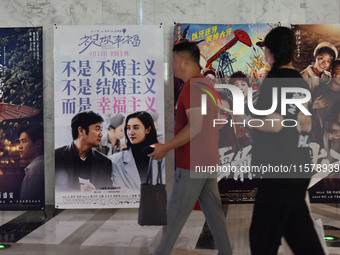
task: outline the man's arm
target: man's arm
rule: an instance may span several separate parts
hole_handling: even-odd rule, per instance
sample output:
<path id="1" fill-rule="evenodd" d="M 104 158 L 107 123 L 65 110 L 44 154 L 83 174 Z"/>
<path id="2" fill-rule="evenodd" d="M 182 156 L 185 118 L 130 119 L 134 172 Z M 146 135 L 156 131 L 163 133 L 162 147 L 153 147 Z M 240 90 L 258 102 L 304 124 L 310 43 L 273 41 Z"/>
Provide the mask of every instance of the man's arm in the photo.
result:
<path id="1" fill-rule="evenodd" d="M 203 118 L 201 114 L 201 107 L 194 107 L 196 108 L 187 109 L 186 114 L 188 119 L 188 123 L 184 127 L 174 138 L 164 144 L 156 144 L 152 145 L 154 151 L 148 155 L 158 161 L 165 157 L 167 153 L 171 150 L 179 147 L 187 143 L 200 132 L 202 128 Z"/>

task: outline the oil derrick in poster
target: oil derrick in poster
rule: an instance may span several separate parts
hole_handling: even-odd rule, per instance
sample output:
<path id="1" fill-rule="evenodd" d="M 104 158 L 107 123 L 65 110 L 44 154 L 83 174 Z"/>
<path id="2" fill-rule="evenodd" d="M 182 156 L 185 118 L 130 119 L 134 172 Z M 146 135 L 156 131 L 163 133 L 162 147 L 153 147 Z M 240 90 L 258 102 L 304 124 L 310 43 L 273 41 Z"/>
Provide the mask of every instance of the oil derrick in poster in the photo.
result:
<path id="1" fill-rule="evenodd" d="M 235 58 L 230 58 L 231 54 L 227 51 L 231 48 L 238 42 L 243 43 L 251 48 L 252 44 L 252 43 L 249 36 L 245 31 L 236 29 L 233 33 L 234 33 L 235 37 L 231 40 L 217 52 L 211 57 L 208 59 L 206 64 L 205 69 L 211 69 L 216 71 L 219 76 L 221 80 L 225 81 L 225 73 L 229 76 L 233 74 L 234 72 L 232 65 L 236 60 Z M 214 61 L 218 61 L 218 65 L 217 69 L 212 68 L 212 64 Z"/>
<path id="2" fill-rule="evenodd" d="M 322 24 L 300 25 L 291 25 L 296 37 L 297 50 L 293 65 L 299 71 L 306 80 L 310 87 L 312 94 L 311 110 L 312 114 L 312 131 L 310 137 L 310 142 L 313 164 L 315 164 L 315 170 L 321 170 L 311 178 L 309 193 L 311 202 L 320 203 L 334 203 L 339 201 L 340 195 L 340 176 L 339 172 L 340 154 L 340 86 L 339 78 L 340 64 L 339 58 L 340 42 L 340 24 Z"/>
<path id="3" fill-rule="evenodd" d="M 212 79 L 215 84 L 226 84 L 232 81 L 236 83 L 237 79 L 230 79 L 230 77 L 237 77 L 242 73 L 247 84 L 246 88 L 252 87 L 255 94 L 260 85 L 258 77 L 260 69 L 268 68 L 265 62 L 263 49 L 255 44 L 262 40 L 265 36 L 275 25 L 271 24 L 242 24 L 238 25 L 192 24 L 176 24 L 174 28 L 174 44 L 186 41 L 190 41 L 196 43 L 200 49 L 201 55 L 200 64 L 202 68 L 202 74 Z M 220 153 L 221 165 L 232 166 L 238 168 L 242 165 L 250 165 L 251 157 L 251 136 L 244 126 L 236 124 L 231 126 L 227 124 L 220 129 L 219 149 Z M 218 173 L 219 185 L 222 201 L 226 203 L 253 202 L 255 197 L 258 180 L 254 175 L 237 172 L 230 172 Z M 231 110 L 232 98 L 229 90 L 222 89 L 218 89 L 219 95 L 221 96 L 223 104 L 220 110 L 220 118 L 231 120 L 231 115 L 227 112 Z M 175 103 L 183 83 L 179 80 L 175 78 Z M 245 105 L 247 110 L 246 101 L 247 89 L 245 89 Z"/>

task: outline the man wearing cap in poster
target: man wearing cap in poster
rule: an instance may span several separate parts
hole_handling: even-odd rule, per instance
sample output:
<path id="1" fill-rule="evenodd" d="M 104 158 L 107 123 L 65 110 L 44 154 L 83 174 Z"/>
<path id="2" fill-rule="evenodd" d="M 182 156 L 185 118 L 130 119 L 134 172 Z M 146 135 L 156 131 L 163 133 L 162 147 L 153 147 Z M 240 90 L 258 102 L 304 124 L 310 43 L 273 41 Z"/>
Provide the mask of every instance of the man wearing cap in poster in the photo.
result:
<path id="1" fill-rule="evenodd" d="M 301 75 L 306 81 L 309 85 L 312 94 L 317 86 L 318 87 L 320 83 L 320 77 L 325 84 L 331 79 L 331 73 L 329 72 L 331 65 L 335 59 L 337 59 L 338 55 L 338 51 L 334 45 L 328 42 L 321 42 L 315 48 L 313 53 L 314 59 L 314 63 L 302 71 L 301 70 Z M 323 100 L 320 98 L 316 100 Z M 317 79 L 311 79 L 313 78 L 319 78 Z"/>
<path id="2" fill-rule="evenodd" d="M 107 135 L 103 137 L 101 141 L 97 150 L 108 156 L 109 156 L 122 150 L 122 146 L 120 142 L 120 141 L 124 136 L 124 121 L 125 117 L 121 114 L 115 114 L 110 120 L 108 131 Z"/>

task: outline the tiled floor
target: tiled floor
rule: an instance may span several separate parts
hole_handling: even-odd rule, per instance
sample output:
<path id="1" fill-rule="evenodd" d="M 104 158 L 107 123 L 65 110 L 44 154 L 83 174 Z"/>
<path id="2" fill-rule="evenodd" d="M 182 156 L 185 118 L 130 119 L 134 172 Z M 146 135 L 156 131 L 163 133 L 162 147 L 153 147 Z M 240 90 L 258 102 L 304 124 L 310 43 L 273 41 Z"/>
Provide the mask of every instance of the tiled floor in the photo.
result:
<path id="1" fill-rule="evenodd" d="M 0 254 L 27 255 L 52 255 L 56 254 L 87 255 L 105 254 L 130 255 L 147 255 L 153 251 L 160 239 L 161 227 L 139 226 L 137 222 L 137 209 L 70 210 L 56 210 L 48 206 L 45 216 L 43 212 L 10 212 L 4 211 L 0 212 L 0 241 L 10 243 L 12 247 L 0 251 Z M 173 253 L 175 255 L 192 255 L 196 254 L 209 255 L 217 254 L 216 250 L 211 249 L 211 241 L 206 234 L 201 234 L 204 223 L 203 214 L 199 211 L 193 211 L 181 233 Z M 249 249 L 248 234 L 252 210 L 252 205 L 248 204 L 229 205 L 226 221 L 233 249 L 235 255 L 250 255 Z M 325 226 L 325 233 L 340 237 L 340 208 L 333 205 L 316 204 L 312 206 L 312 218 L 320 218 Z M 340 241 L 336 242 L 328 242 L 328 245 L 338 247 L 328 247 L 329 254 L 340 254 Z M 283 250 L 281 247 L 280 254 Z"/>

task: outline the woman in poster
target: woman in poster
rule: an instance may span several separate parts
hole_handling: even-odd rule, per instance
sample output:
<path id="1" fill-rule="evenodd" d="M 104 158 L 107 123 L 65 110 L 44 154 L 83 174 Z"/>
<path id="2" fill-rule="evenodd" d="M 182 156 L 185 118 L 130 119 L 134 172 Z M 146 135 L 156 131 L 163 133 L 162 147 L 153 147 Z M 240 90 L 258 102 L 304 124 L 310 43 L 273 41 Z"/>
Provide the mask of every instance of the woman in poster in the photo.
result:
<path id="1" fill-rule="evenodd" d="M 280 244 L 281 238 L 284 237 L 295 254 L 323 255 L 324 253 L 316 232 L 305 201 L 305 197 L 309 179 L 297 179 L 288 174 L 263 174 L 255 202 L 250 232 L 250 247 L 253 255 L 276 255 Z M 296 165 L 299 159 L 298 141 L 300 133 L 309 131 L 311 121 L 310 116 L 301 115 L 298 111 L 292 111 L 293 104 L 287 108 L 287 115 L 281 115 L 280 107 L 273 113 L 263 118 L 270 119 L 280 119 L 273 125 L 254 127 L 252 135 L 253 143 L 252 166 L 283 166 Z M 273 88 L 291 87 L 308 89 L 308 85 L 294 68 L 292 64 L 292 60 L 296 46 L 294 33 L 288 27 L 276 27 L 267 34 L 263 43 L 266 62 L 271 66 L 271 70 L 261 86 L 256 109 L 264 110 L 269 108 L 272 102 L 272 92 Z M 303 129 L 284 127 L 278 123 L 286 119 L 295 119 Z"/>
<path id="2" fill-rule="evenodd" d="M 110 158 L 112 161 L 112 170 L 113 186 L 117 188 L 130 190 L 139 192 L 141 183 L 145 183 L 146 180 L 149 162 L 151 158 L 146 155 L 150 153 L 150 145 L 158 143 L 156 130 L 153 119 L 150 114 L 144 111 L 140 111 L 131 114 L 126 117 L 124 131 L 126 140 L 127 148 L 119 153 L 113 154 Z M 153 179 L 155 181 L 157 177 L 158 163 L 154 160 L 152 161 Z M 163 183 L 165 183 L 164 162 L 162 160 L 162 171 Z"/>
<path id="3" fill-rule="evenodd" d="M 247 102 L 248 102 L 248 89 L 251 85 L 250 84 L 249 79 L 243 72 L 239 71 L 237 71 L 230 76 L 229 83 L 239 88 L 242 92 L 244 96 L 245 112 L 246 115 L 250 114 L 250 113 Z"/>
<path id="4" fill-rule="evenodd" d="M 237 71 L 230 76 L 229 83 L 237 87 L 242 91 L 244 98 L 244 104 L 245 114 L 249 116 L 250 112 L 248 106 L 248 91 L 249 87 L 251 87 L 249 79 L 243 72 L 239 71 Z M 237 124 L 234 126 L 236 137 L 237 137 L 238 149 L 242 149 L 242 148 L 247 146 L 251 140 L 251 135 L 246 131 L 248 130 L 241 125 Z"/>
<path id="5" fill-rule="evenodd" d="M 328 42 L 320 42 L 316 47 L 313 53 L 314 59 L 314 63 L 302 71 L 301 72 L 301 76 L 306 79 L 306 80 L 309 85 L 311 92 L 314 92 L 315 88 L 319 86 L 320 82 L 320 78 L 321 80 L 326 83 L 331 79 L 331 73 L 329 72 L 332 62 L 337 59 L 338 53 L 336 47 L 332 44 Z M 322 97 L 316 100 L 322 101 Z"/>

